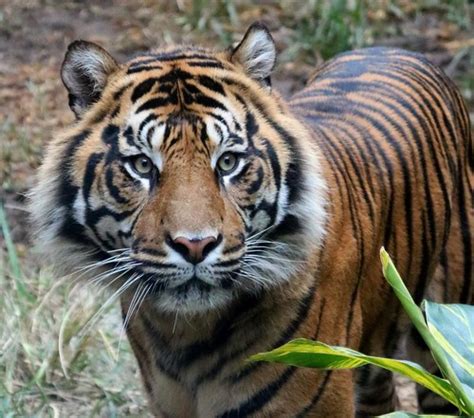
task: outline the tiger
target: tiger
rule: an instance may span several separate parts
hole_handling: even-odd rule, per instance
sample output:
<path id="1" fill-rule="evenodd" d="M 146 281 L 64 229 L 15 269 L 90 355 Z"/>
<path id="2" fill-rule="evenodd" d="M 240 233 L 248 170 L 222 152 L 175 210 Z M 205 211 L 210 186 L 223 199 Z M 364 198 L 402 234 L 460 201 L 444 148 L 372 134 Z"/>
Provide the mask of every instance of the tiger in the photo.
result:
<path id="1" fill-rule="evenodd" d="M 238 45 L 221 50 L 182 44 L 141 53 L 121 65 L 98 44 L 77 40 L 69 46 L 60 71 L 76 121 L 48 144 L 30 200 L 32 226 L 43 251 L 66 272 L 92 265 L 90 276 L 113 288 L 120 299 L 125 330 L 138 364 L 151 412 L 156 417 L 361 417 L 389 412 L 397 405 L 392 374 L 371 369 L 326 371 L 246 360 L 253 354 L 270 350 L 299 337 L 352 348 L 373 355 L 397 356 L 404 349 L 408 358 L 427 362 L 427 350 L 409 324 L 380 270 L 379 251 L 384 245 L 418 304 L 426 297 L 440 301 L 473 303 L 473 151 L 468 112 L 457 88 L 444 73 L 421 54 L 393 48 L 373 47 L 342 53 L 319 66 L 303 88 L 287 100 L 272 87 L 271 78 L 277 56 L 275 42 L 263 22 L 252 23 Z M 419 409 L 425 413 L 449 411 L 449 405 L 418 388 Z"/>

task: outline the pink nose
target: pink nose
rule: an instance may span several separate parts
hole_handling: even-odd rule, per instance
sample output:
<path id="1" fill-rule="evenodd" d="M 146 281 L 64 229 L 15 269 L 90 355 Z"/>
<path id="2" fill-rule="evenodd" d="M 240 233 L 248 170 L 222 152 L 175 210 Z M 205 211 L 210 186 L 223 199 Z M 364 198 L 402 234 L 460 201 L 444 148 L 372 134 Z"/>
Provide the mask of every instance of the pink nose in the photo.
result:
<path id="1" fill-rule="evenodd" d="M 202 239 L 189 239 L 181 236 L 176 238 L 170 242 L 168 242 L 173 249 L 179 253 L 188 261 L 194 264 L 197 264 L 203 261 L 210 252 L 219 244 L 218 240 L 214 237 L 210 236 Z"/>

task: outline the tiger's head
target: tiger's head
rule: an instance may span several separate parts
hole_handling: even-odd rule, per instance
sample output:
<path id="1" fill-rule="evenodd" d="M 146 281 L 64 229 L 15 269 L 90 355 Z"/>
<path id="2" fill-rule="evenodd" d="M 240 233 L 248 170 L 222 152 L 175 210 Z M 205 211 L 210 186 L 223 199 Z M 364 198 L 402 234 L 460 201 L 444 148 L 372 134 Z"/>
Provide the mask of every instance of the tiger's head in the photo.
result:
<path id="1" fill-rule="evenodd" d="M 89 42 L 79 41 L 70 44 L 62 68 L 62 79 L 69 93 L 70 105 L 76 116 L 76 124 L 49 144 L 30 203 L 33 221 L 41 246 L 68 270 L 89 264 L 106 270 L 100 277 L 118 281 L 123 291 L 140 287 L 163 311 L 197 313 L 225 306 L 244 293 L 258 293 L 290 281 L 322 241 L 325 221 L 325 185 L 316 151 L 306 130 L 270 86 L 270 76 L 276 60 L 275 45 L 267 29 L 258 23 L 251 26 L 240 43 L 233 49 L 218 52 L 194 47 L 182 47 L 146 53 L 120 65 L 102 48 Z"/>

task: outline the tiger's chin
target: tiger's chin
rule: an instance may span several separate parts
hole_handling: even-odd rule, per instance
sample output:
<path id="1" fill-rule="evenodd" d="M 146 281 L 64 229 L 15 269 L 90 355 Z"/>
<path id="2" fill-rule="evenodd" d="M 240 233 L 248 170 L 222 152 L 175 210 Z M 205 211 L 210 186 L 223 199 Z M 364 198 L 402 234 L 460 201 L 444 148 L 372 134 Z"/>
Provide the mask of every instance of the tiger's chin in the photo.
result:
<path id="1" fill-rule="evenodd" d="M 218 311 L 224 309 L 231 304 L 237 298 L 237 294 L 234 290 L 212 287 L 199 286 L 199 285 L 192 283 L 187 284 L 176 289 L 167 289 L 158 293 L 149 295 L 149 299 L 158 310 L 168 313 L 176 314 L 195 315 L 205 314 L 214 311 Z"/>

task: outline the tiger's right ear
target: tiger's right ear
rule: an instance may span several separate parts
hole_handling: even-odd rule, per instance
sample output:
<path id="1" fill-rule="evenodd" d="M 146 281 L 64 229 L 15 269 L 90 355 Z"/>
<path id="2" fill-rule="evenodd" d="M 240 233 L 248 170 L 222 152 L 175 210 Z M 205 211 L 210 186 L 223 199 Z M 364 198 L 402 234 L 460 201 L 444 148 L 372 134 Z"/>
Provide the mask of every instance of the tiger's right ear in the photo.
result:
<path id="1" fill-rule="evenodd" d="M 119 66 L 114 59 L 109 53 L 99 46 L 93 43 L 84 41 L 75 41 L 69 45 L 61 70 L 61 77 L 63 82 L 69 93 L 69 105 L 78 119 L 93 103 L 99 100 L 100 96 L 110 74 L 114 72 Z"/>

